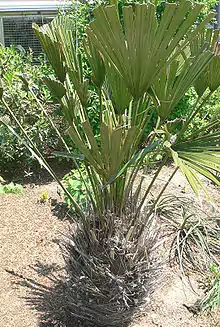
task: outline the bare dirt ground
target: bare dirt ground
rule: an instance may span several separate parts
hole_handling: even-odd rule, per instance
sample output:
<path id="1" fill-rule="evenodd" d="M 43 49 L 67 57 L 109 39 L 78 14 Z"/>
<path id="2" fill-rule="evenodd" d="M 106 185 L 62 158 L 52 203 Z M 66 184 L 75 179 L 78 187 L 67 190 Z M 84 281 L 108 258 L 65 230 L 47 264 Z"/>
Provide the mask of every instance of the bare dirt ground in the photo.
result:
<path id="1" fill-rule="evenodd" d="M 25 196 L 8 195 L 0 197 L 0 327 L 61 327 L 61 324 L 46 324 L 39 317 L 40 307 L 27 299 L 32 295 L 37 293 L 44 285 L 45 289 L 49 289 L 50 283 L 48 276 L 58 276 L 63 274 L 63 268 L 64 264 L 58 242 L 68 230 L 70 222 L 64 218 L 63 212 L 51 210 L 55 208 L 48 202 L 44 204 L 40 203 L 40 195 L 45 189 L 50 197 L 61 203 L 62 199 L 57 193 L 57 186 L 55 182 L 43 181 L 39 183 L 35 182 L 25 185 Z M 131 327 L 182 327 L 186 326 L 201 327 L 220 327 L 220 312 L 215 312 L 210 315 L 196 315 L 188 310 L 186 306 L 191 306 L 201 297 L 202 292 L 198 285 L 199 275 L 191 275 L 192 290 L 187 280 L 182 278 L 178 270 L 172 270 L 168 268 L 166 276 L 162 284 L 155 292 L 152 299 L 146 299 L 147 305 L 141 312 L 141 318 L 132 323 Z M 178 172 L 167 192 L 182 195 L 184 191 L 188 197 L 194 197 L 180 174 Z M 216 209 L 201 197 L 197 204 L 208 214 L 212 214 Z M 155 193 L 168 177 L 172 168 L 165 168 L 155 188 Z M 217 205 L 220 198 L 219 191 L 212 184 L 207 184 L 208 189 L 215 199 Z"/>
<path id="2" fill-rule="evenodd" d="M 200 299 L 203 294 L 201 290 L 198 286 L 198 276 L 194 274 L 189 278 L 183 278 L 179 273 L 170 272 L 161 288 L 158 288 L 155 292 L 148 306 L 148 309 L 143 310 L 143 317 L 136 321 L 131 327 L 208 327 L 220 327 L 220 316 L 217 311 L 210 314 L 198 314 L 190 308 Z"/>

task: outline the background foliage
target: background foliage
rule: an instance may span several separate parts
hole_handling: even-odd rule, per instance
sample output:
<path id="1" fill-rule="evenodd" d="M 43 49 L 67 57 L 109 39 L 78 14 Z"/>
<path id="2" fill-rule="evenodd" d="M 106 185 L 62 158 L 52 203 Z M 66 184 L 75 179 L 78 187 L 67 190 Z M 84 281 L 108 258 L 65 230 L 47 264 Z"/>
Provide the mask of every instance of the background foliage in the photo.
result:
<path id="1" fill-rule="evenodd" d="M 34 91 L 42 103 L 51 114 L 58 124 L 60 124 L 61 120 L 58 114 L 58 107 L 45 86 L 41 82 L 42 77 L 46 76 L 51 73 L 50 66 L 45 62 L 44 57 L 34 58 L 32 52 L 27 53 L 22 49 L 18 49 L 14 47 L 6 48 L 1 46 L 0 51 L 0 71 L 5 90 L 5 95 L 9 104 L 12 108 L 14 113 L 18 116 L 28 134 L 45 154 L 50 153 L 50 149 L 57 148 L 57 139 L 53 130 L 32 95 L 25 89 L 24 85 L 18 75 L 25 73 L 29 81 L 32 80 L 35 85 Z M 0 165 L 1 169 L 7 169 L 22 162 L 26 159 L 28 159 L 28 164 L 31 165 L 32 161 L 24 146 L 21 143 L 15 136 L 2 125 L 0 125 Z M 4 109 L 2 105 L 0 105 L 0 114 L 4 116 Z M 13 126 L 17 132 L 19 128 L 12 122 Z"/>
<path id="2" fill-rule="evenodd" d="M 55 120 L 58 127 L 62 124 L 62 114 L 59 106 L 56 100 L 41 82 L 42 77 L 54 74 L 43 56 L 34 59 L 32 52 L 26 53 L 21 49 L 12 47 L 8 48 L 0 47 L 0 71 L 7 90 L 7 98 L 15 114 L 20 116 L 22 124 L 41 151 L 45 154 L 50 154 L 54 149 L 59 150 L 60 145 L 56 135 L 45 116 L 31 95 L 27 93 L 22 83 L 17 75 L 23 73 L 28 74 L 28 78 L 32 79 L 37 88 L 35 90 L 38 97 Z M 3 169 L 12 167 L 19 162 L 23 162 L 28 159 L 25 164 L 32 165 L 32 160 L 19 140 L 2 125 L 0 125 L 0 168 Z M 59 15 L 66 15 L 71 18 L 75 25 L 75 36 L 80 44 L 85 34 L 86 27 L 93 17 L 92 11 L 100 2 L 96 1 L 91 4 L 80 2 L 75 6 L 74 1 L 71 10 L 66 13 L 60 11 Z M 208 104 L 205 105 L 195 119 L 190 125 L 188 131 L 190 133 L 196 129 L 205 125 L 210 116 L 218 118 L 220 114 L 220 91 L 218 90 L 211 98 Z M 90 105 L 87 106 L 88 114 L 93 129 L 99 134 L 98 121 L 99 116 L 98 99 L 90 79 L 90 69 L 86 57 L 82 53 L 82 60 L 85 74 L 89 80 L 90 100 Z M 177 105 L 175 109 L 170 115 L 169 119 L 173 119 L 184 116 L 190 112 L 196 98 L 196 93 L 192 87 L 185 95 Z M 217 0 L 210 0 L 206 1 L 202 1 L 205 5 L 202 15 L 204 16 L 211 9 L 215 7 Z M 160 16 L 164 9 L 165 1 L 158 1 L 158 15 Z M 119 2 L 119 8 L 126 3 L 133 3 L 137 1 L 127 1 L 123 0 Z M 67 136 L 64 136 L 67 142 L 71 147 L 71 142 Z M 4 114 L 4 109 L 0 107 L 0 115 Z M 146 134 L 150 130 L 151 126 L 147 126 Z M 101 1 L 105 3 L 108 1 Z M 17 130 L 16 126 L 13 127 Z"/>

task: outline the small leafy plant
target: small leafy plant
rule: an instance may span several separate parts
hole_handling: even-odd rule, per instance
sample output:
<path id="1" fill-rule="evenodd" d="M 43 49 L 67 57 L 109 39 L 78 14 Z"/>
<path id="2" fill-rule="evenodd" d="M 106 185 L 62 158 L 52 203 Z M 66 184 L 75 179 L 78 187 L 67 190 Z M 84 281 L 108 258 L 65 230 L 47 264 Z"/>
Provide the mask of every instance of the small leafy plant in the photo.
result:
<path id="1" fill-rule="evenodd" d="M 34 94 L 38 96 L 39 100 L 47 109 L 52 115 L 53 119 L 58 125 L 62 123 L 61 117 L 56 114 L 57 107 L 56 103 L 52 103 L 52 97 L 44 85 L 40 82 L 42 78 L 48 75 L 51 70 L 50 66 L 40 57 L 34 61 L 33 52 L 22 53 L 13 47 L 6 47 L 0 46 L 0 66 L 1 82 L 5 89 L 5 96 L 13 111 L 20 119 L 24 128 L 32 139 L 37 145 L 42 152 L 46 155 L 50 154 L 50 149 L 58 149 L 59 147 L 55 132 L 41 108 L 34 97 L 25 87 L 18 75 L 25 73 L 28 79 L 32 81 L 35 85 L 34 90 Z M 33 164 L 33 158 L 28 155 L 25 147 L 4 125 L 0 125 L 0 170 L 9 170 L 28 159 L 27 165 Z M 5 112 L 5 108 L 0 103 L 0 115 L 4 116 Z M 17 133 L 19 131 L 18 127 L 14 123 L 12 118 L 11 123 Z"/>
<path id="2" fill-rule="evenodd" d="M 84 208 L 86 208 L 88 204 L 88 198 L 87 189 L 88 187 L 91 191 L 91 184 L 88 176 L 86 172 L 85 168 L 80 168 L 80 171 L 74 170 L 64 176 L 64 185 L 65 183 L 67 189 L 73 197 L 77 203 L 81 203 L 79 204 Z M 64 199 L 68 206 L 71 207 L 71 201 L 66 194 Z M 84 181 L 82 181 L 81 175 L 83 174 L 84 178 Z M 85 183 L 87 184 L 87 188 L 86 189 Z"/>
<path id="3" fill-rule="evenodd" d="M 49 200 L 49 196 L 47 192 L 47 190 L 44 190 L 40 195 L 40 202 L 43 203 L 47 202 Z"/>
<path id="4" fill-rule="evenodd" d="M 205 297 L 201 300 L 200 305 L 201 310 L 204 311 L 212 310 L 217 308 L 220 307 L 220 265 L 213 263 L 210 267 L 210 274 L 207 279 L 206 284 L 206 293 Z"/>
<path id="5" fill-rule="evenodd" d="M 21 184 L 16 184 L 12 182 L 8 184 L 3 185 L 3 184 L 0 180 L 0 195 L 7 194 L 13 194 L 22 195 L 24 194 L 24 190 Z"/>

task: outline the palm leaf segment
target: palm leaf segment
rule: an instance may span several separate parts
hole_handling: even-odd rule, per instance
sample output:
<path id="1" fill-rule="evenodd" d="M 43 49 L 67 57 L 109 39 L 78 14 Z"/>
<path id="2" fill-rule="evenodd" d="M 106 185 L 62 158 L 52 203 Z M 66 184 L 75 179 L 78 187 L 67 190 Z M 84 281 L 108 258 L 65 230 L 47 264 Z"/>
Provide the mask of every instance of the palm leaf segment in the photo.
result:
<path id="1" fill-rule="evenodd" d="M 124 113 L 124 110 L 128 107 L 130 102 L 132 99 L 132 97 L 127 88 L 123 79 L 113 65 L 107 63 L 106 68 L 106 73 L 107 77 L 106 81 L 110 91 L 110 97 L 117 113 L 120 114 Z"/>
<path id="2" fill-rule="evenodd" d="M 198 56 L 201 50 L 205 48 L 213 52 L 215 56 L 211 62 L 195 81 L 194 86 L 197 94 L 201 97 L 208 87 L 213 93 L 220 85 L 220 48 L 219 44 L 220 36 L 220 31 L 218 30 L 207 29 L 202 32 L 194 41 L 190 43 L 190 49 L 193 56 Z"/>
<path id="3" fill-rule="evenodd" d="M 197 80 L 201 73 L 206 67 L 213 58 L 213 53 L 206 51 L 199 54 L 195 57 L 190 57 L 185 59 L 181 58 L 172 62 L 159 76 L 154 83 L 152 88 L 157 99 L 159 104 L 157 108 L 158 113 L 161 118 L 166 119 L 169 115 L 172 110 L 178 103 L 195 80 Z"/>
<path id="4" fill-rule="evenodd" d="M 196 132 L 196 135 L 192 135 L 187 139 L 175 144 L 171 148 L 171 154 L 175 163 L 180 169 L 187 179 L 194 192 L 198 195 L 200 186 L 208 196 L 207 190 L 200 180 L 199 175 L 202 175 L 212 181 L 217 185 L 220 185 L 220 181 L 217 175 L 220 171 L 220 131 L 215 131 L 215 128 L 218 127 L 219 122 L 213 122 L 208 124 L 200 130 Z"/>
<path id="5" fill-rule="evenodd" d="M 212 121 L 204 127 L 199 130 L 194 134 L 190 135 L 187 140 L 176 142 L 171 148 L 171 155 L 175 163 L 180 169 L 187 179 L 194 192 L 198 195 L 200 187 L 209 196 L 205 187 L 202 183 L 200 177 L 201 175 L 212 181 L 217 185 L 220 185 L 220 181 L 218 176 L 220 171 L 220 140 L 219 121 Z M 220 86 L 220 56 L 219 45 L 217 41 L 219 36 L 219 31 L 206 30 L 190 45 L 192 55 L 197 56 L 201 54 L 201 49 L 205 47 L 208 49 L 213 51 L 214 56 L 210 62 L 203 71 L 201 75 L 194 82 L 194 86 L 199 97 L 203 95 L 208 87 L 212 93 Z"/>
<path id="6" fill-rule="evenodd" d="M 60 50 L 59 43 L 55 32 L 56 28 L 55 28 L 57 20 L 55 20 L 50 24 L 46 24 L 41 27 L 34 23 L 33 26 L 34 31 L 37 37 L 41 43 L 43 49 L 44 49 L 45 53 L 55 72 L 57 77 L 62 83 L 65 81 L 66 75 L 66 71 L 63 60 L 62 54 Z"/>
<path id="7" fill-rule="evenodd" d="M 89 96 L 88 91 L 88 83 L 83 77 L 82 64 L 81 55 L 76 51 L 77 45 L 75 41 L 75 36 L 74 25 L 70 18 L 60 16 L 53 20 L 50 24 L 46 24 L 40 27 L 33 23 L 33 28 L 35 33 L 41 44 L 46 54 L 48 59 L 52 66 L 58 79 L 62 84 L 66 79 L 67 73 L 73 84 L 83 107 L 85 107 L 88 101 Z M 54 81 L 49 81 L 49 78 L 47 78 L 47 83 L 48 87 L 53 86 L 51 90 L 52 92 L 54 91 L 55 83 Z M 59 85 L 57 83 L 56 87 Z"/>
<path id="8" fill-rule="evenodd" d="M 171 59 L 178 54 L 174 50 L 187 33 L 187 39 L 181 43 L 178 51 L 184 48 L 198 33 L 213 16 L 212 13 L 197 27 L 193 31 L 192 26 L 201 10 L 203 5 L 197 4 L 193 7 L 190 1 L 183 1 L 179 5 L 175 4 L 167 3 L 162 19 L 158 24 L 156 17 L 156 6 L 150 3 L 141 5 L 127 6 L 123 7 L 123 26 L 121 25 L 118 12 L 115 6 L 99 7 L 94 10 L 95 20 L 90 23 L 87 33 L 95 45 L 100 51 L 104 57 L 104 59 L 112 64 L 123 78 L 131 95 L 137 100 L 146 92 L 158 74 L 166 65 L 168 58 Z"/>
<path id="9" fill-rule="evenodd" d="M 87 38 L 83 43 L 84 49 L 91 68 L 92 70 L 92 81 L 95 86 L 100 89 L 102 86 L 104 82 L 105 76 L 105 66 L 101 56 L 99 52 L 93 44 L 90 39 L 91 38 Z"/>
<path id="10" fill-rule="evenodd" d="M 218 33 L 218 41 L 215 42 L 214 47 L 215 56 L 211 63 L 210 64 L 209 69 L 207 75 L 207 79 L 209 88 L 213 93 L 220 85 L 220 39 L 219 30 Z"/>

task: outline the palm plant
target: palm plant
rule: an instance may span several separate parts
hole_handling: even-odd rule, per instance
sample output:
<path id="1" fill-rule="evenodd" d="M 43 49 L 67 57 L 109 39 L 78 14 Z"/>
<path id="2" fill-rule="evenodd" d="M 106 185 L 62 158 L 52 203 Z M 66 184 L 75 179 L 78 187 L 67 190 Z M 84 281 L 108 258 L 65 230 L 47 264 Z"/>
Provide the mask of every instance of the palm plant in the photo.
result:
<path id="1" fill-rule="evenodd" d="M 153 269 L 150 264 L 154 252 L 157 233 L 152 237 L 149 231 L 154 223 L 153 219 L 155 207 L 179 167 L 197 195 L 200 187 L 203 187 L 198 174 L 202 174 L 219 185 L 219 180 L 215 178 L 214 172 L 220 172 L 219 157 L 219 143 L 220 133 L 217 122 L 212 122 L 195 134 L 185 137 L 185 132 L 188 126 L 208 97 L 201 91 L 191 114 L 182 124 L 182 128 L 178 130 L 176 121 L 170 123 L 169 116 L 188 88 L 199 81 L 201 74 L 208 74 L 208 86 L 212 93 L 220 84 L 220 75 L 216 74 L 214 83 L 209 71 L 220 67 L 219 50 L 217 44 L 214 48 L 209 44 L 216 41 L 216 31 L 211 37 L 213 41 L 201 41 L 195 54 L 190 46 L 202 38 L 205 27 L 215 14 L 210 14 L 197 26 L 196 21 L 203 6 L 199 4 L 193 5 L 187 1 L 183 1 L 179 4 L 167 3 L 162 19 L 158 21 L 156 15 L 156 6 L 150 3 L 140 5 L 124 6 L 120 16 L 116 5 L 97 7 L 94 11 L 94 19 L 88 27 L 83 45 L 79 45 L 75 39 L 74 26 L 68 18 L 60 17 L 54 20 L 51 24 L 40 27 L 34 24 L 33 28 L 54 70 L 56 78 L 48 77 L 43 80 L 60 101 L 71 139 L 82 155 L 87 173 L 86 179 L 79 169 L 80 176 L 87 192 L 89 206 L 87 211 L 83 210 L 61 183 L 77 213 L 75 220 L 78 226 L 78 232 L 71 235 L 71 241 L 65 246 L 68 254 L 66 258 L 70 274 L 70 289 L 75 289 L 78 282 L 80 286 L 80 304 L 70 296 L 68 302 L 74 315 L 100 326 L 119 326 L 129 318 L 128 314 L 118 316 L 119 312 L 133 312 L 135 304 L 140 304 L 146 290 L 146 280 L 149 284 L 148 291 L 152 290 L 149 278 Z M 147 155 L 162 150 L 163 158 L 147 188 L 143 193 L 143 180 L 135 187 L 136 177 Z M 153 186 L 162 168 L 171 157 L 177 167 L 162 188 L 153 204 L 147 202 Z M 93 131 L 87 109 L 90 98 L 90 89 L 95 88 L 99 102 L 99 135 Z M 56 176 L 23 129 L 2 95 L 1 99 L 9 114 L 20 126 L 26 145 L 56 179 Z M 84 76 L 85 63 L 82 62 L 82 46 L 87 57 L 87 62 L 90 68 L 92 86 Z M 67 147 L 68 153 L 63 155 L 73 159 L 77 166 L 76 157 Z M 4 117 L 1 121 L 11 129 L 9 121 Z M 32 84 L 24 80 L 29 90 L 32 94 Z M 151 132 L 146 136 L 146 127 L 152 124 Z M 155 125 L 152 119 L 154 113 L 158 117 Z M 86 182 L 89 177 L 89 188 Z M 77 312 L 80 306 L 82 313 Z"/>
<path id="2" fill-rule="evenodd" d="M 153 4 L 143 5 L 136 5 L 135 9 L 129 6 L 123 7 L 123 22 L 122 24 L 115 6 L 99 7 L 94 10 L 95 19 L 89 26 L 87 30 L 87 38 L 84 42 L 84 47 L 92 72 L 92 81 L 96 87 L 99 96 L 100 122 L 100 134 L 98 140 L 92 129 L 87 112 L 87 105 L 89 97 L 88 83 L 83 76 L 83 68 L 78 45 L 74 43 L 74 31 L 70 21 L 62 18 L 55 20 L 51 25 L 47 25 L 40 28 L 34 25 L 35 31 L 56 73 L 58 80 L 46 79 L 47 84 L 56 95 L 61 94 L 64 113 L 69 125 L 68 132 L 76 146 L 84 156 L 87 163 L 88 172 L 94 186 L 93 194 L 96 199 L 91 199 L 94 209 L 100 213 L 109 209 L 117 213 L 121 213 L 132 190 L 131 185 L 132 177 L 138 164 L 143 161 L 147 153 L 156 149 L 159 142 L 165 144 L 167 158 L 172 156 L 175 161 L 187 178 L 194 190 L 198 193 L 198 189 L 194 184 L 200 184 L 198 177 L 194 173 L 198 160 L 189 166 L 189 162 L 181 161 L 180 143 L 181 136 L 192 118 L 185 123 L 174 145 L 167 151 L 173 131 L 166 132 L 167 122 L 170 113 L 188 89 L 211 64 L 215 60 L 219 64 L 219 58 L 214 58 L 214 54 L 218 56 L 217 50 L 210 51 L 210 43 L 201 43 L 196 53 L 189 50 L 189 45 L 195 43 L 196 36 L 204 34 L 204 27 L 211 18 L 212 13 L 197 27 L 191 28 L 203 6 L 195 5 L 188 15 L 190 4 L 184 3 L 180 5 L 167 4 L 162 20 L 158 23 L 155 13 L 156 8 Z M 156 109 L 158 114 L 158 120 L 150 138 L 148 146 L 142 151 L 138 151 L 145 132 L 145 128 L 150 120 L 151 112 Z M 211 176 L 207 169 L 218 169 L 216 139 L 213 150 L 209 145 L 208 153 L 202 147 L 202 154 L 208 155 L 207 161 L 212 157 L 212 167 L 197 167 L 199 172 Z M 157 133 L 160 129 L 164 131 L 159 139 Z M 198 139 L 199 144 L 204 143 L 205 139 Z M 219 76 L 215 76 L 216 89 Z M 216 41 L 216 31 L 212 39 Z M 130 173 L 131 165 L 135 169 Z M 193 140 L 193 147 L 197 140 Z M 53 54 L 56 47 L 56 56 Z M 190 152 L 191 161 L 193 156 Z"/>

